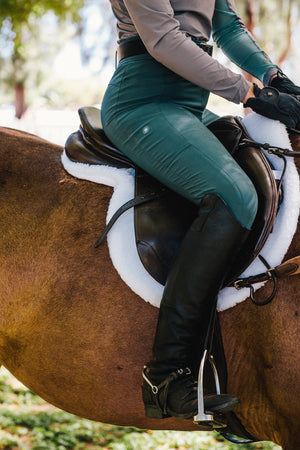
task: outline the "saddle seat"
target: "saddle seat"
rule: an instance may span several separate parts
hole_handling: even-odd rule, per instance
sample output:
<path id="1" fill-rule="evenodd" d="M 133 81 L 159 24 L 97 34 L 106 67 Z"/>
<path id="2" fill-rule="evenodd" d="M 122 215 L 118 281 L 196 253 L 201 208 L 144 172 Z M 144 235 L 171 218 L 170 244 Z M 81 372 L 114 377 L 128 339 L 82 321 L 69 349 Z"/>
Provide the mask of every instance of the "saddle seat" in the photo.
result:
<path id="1" fill-rule="evenodd" d="M 184 235 L 197 214 L 197 207 L 189 201 L 165 187 L 159 182 L 136 165 L 109 141 L 102 128 L 99 109 L 92 107 L 84 107 L 79 109 L 81 124 L 78 131 L 70 135 L 65 146 L 66 153 L 70 160 L 81 163 L 106 165 L 119 168 L 135 168 L 135 197 L 149 199 L 149 201 L 143 202 L 134 208 L 134 216 L 136 243 L 139 256 L 144 266 L 154 279 L 164 285 L 169 271 Z M 226 282 L 226 286 L 234 281 L 250 264 L 259 253 L 272 229 L 278 208 L 280 197 L 270 163 L 260 149 L 251 144 L 251 140 L 239 119 L 232 116 L 226 116 L 215 121 L 208 127 L 217 137 L 251 179 L 257 191 L 259 202 L 258 211 L 250 234 Z"/>
<path id="2" fill-rule="evenodd" d="M 91 107 L 81 107 L 78 111 L 81 123 L 77 132 L 71 134 L 67 140 L 65 146 L 66 152 L 68 156 L 72 161 L 81 163 L 107 165 L 119 168 L 135 168 L 135 164 L 123 153 L 112 144 L 105 134 L 102 127 L 99 108 Z"/>

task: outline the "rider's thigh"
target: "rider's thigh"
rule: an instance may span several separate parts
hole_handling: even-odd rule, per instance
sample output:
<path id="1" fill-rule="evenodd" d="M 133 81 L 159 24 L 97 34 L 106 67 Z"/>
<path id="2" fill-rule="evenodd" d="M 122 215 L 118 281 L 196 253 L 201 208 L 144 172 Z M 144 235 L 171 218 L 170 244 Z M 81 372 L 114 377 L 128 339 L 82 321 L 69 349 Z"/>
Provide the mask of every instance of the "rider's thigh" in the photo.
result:
<path id="1" fill-rule="evenodd" d="M 139 166 L 173 190 L 195 203 L 199 205 L 203 196 L 209 193 L 218 194 L 228 205 L 237 219 L 244 226 L 250 229 L 257 211 L 257 197 L 255 189 L 251 181 L 219 141 L 194 114 L 182 107 L 172 103 L 153 102 L 132 108 L 115 115 L 114 119 L 104 124 L 105 132 L 114 144 Z"/>

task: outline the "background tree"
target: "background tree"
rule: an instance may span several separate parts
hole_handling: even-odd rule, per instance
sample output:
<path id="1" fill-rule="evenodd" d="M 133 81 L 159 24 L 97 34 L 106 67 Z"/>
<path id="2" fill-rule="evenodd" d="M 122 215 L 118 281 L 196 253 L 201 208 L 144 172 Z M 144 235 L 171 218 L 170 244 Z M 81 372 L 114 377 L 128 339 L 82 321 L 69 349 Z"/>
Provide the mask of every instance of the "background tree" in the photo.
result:
<path id="1" fill-rule="evenodd" d="M 247 27 L 261 46 L 270 56 L 273 62 L 279 66 L 283 65 L 288 58 L 292 69 L 296 69 L 299 49 L 296 43 L 299 38 L 300 12 L 300 0 L 235 0 L 239 11 Z"/>
<path id="2" fill-rule="evenodd" d="M 43 92 L 43 98 L 52 100 L 56 96 L 61 107 L 69 103 L 71 97 L 83 95 L 79 103 L 85 102 L 87 87 L 95 91 L 95 103 L 101 100 L 99 87 L 103 79 L 103 73 L 99 76 L 102 69 L 112 68 L 117 38 L 115 21 L 108 0 L 0 0 L 0 83 L 15 92 L 16 116 L 21 117 L 25 109 L 25 87 L 26 89 L 26 98 L 30 101 L 31 94 L 37 95 L 39 85 Z M 275 63 L 282 65 L 284 70 L 297 81 L 300 76 L 298 43 L 300 36 L 300 0 L 235 0 L 240 14 L 260 45 L 270 56 Z M 68 91 L 64 91 L 64 80 L 55 80 L 56 73 L 50 71 L 57 52 L 75 36 L 80 45 L 82 63 L 90 68 L 89 74 L 93 73 L 95 84 L 90 83 L 91 76 L 87 74 L 85 93 L 80 87 L 72 91 L 72 84 L 67 81 Z M 47 91 L 41 81 L 47 78 L 52 85 Z M 216 54 L 221 62 L 230 65 L 229 61 L 221 54 Z"/>
<path id="3" fill-rule="evenodd" d="M 55 53 L 56 48 L 59 44 L 59 36 L 53 33 L 54 28 L 57 31 L 59 24 L 75 23 L 80 21 L 79 10 L 83 7 L 84 0 L 8 0 L 1 0 L 0 5 L 0 25 L 1 29 L 0 44 L 1 56 L 0 63 L 1 79 L 13 86 L 15 93 L 15 99 L 16 115 L 19 119 L 26 109 L 25 98 L 25 91 L 26 83 L 31 74 L 34 73 L 37 84 L 41 75 L 41 71 L 37 69 L 41 59 L 46 56 L 49 64 Z M 43 16 L 52 12 L 52 36 L 50 40 L 45 40 L 43 31 L 47 28 Z"/>

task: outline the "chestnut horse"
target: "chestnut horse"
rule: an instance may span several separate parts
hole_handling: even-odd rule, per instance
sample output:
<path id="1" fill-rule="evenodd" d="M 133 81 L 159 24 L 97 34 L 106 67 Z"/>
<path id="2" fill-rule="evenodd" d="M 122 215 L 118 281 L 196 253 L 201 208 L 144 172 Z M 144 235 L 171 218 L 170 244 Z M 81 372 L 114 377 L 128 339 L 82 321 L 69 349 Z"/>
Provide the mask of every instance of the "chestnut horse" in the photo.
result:
<path id="1" fill-rule="evenodd" d="M 200 430 L 192 421 L 171 419 L 159 420 L 145 418 L 141 396 L 141 373 L 144 362 L 149 359 L 159 310 L 144 301 L 125 285 L 112 265 L 106 244 L 95 250 L 94 243 L 103 229 L 112 188 L 74 179 L 63 170 L 60 160 L 62 149 L 35 136 L 23 132 L 1 128 L 0 133 L 1 238 L 0 267 L 0 362 L 25 385 L 47 401 L 66 411 L 94 420 L 114 424 L 153 429 Z M 248 300 L 220 314 L 220 319 L 228 368 L 228 391 L 241 399 L 241 405 L 236 410 L 237 416 L 249 432 L 258 440 L 271 440 L 288 450 L 300 449 L 297 437 L 300 427 L 300 362 L 297 353 L 299 338 L 299 276 L 279 280 L 277 296 L 265 307 L 257 307 Z M 286 258 L 300 255 L 300 231 L 298 227 Z M 257 293 L 258 299 L 263 298 L 270 287 L 266 286 Z M 292 147 L 300 149 L 300 136 L 295 136 Z"/>

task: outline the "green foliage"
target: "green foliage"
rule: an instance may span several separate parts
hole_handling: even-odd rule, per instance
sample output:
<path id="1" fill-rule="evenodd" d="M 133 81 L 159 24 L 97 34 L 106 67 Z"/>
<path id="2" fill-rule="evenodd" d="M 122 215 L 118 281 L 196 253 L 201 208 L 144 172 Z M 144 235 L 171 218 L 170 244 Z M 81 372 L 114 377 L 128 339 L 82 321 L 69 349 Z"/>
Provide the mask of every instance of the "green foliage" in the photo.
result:
<path id="1" fill-rule="evenodd" d="M 63 20 L 65 20 L 69 15 L 74 20 L 78 19 L 78 10 L 84 6 L 84 0 L 1 0 L 0 7 L 0 21 L 2 21 L 9 18 L 15 25 L 16 28 L 28 22 L 30 16 L 34 15 L 35 17 L 39 17 L 50 11 L 54 12 L 56 16 Z"/>
<path id="2" fill-rule="evenodd" d="M 15 87 L 20 86 L 26 86 L 26 104 L 33 104 L 38 96 L 42 96 L 45 103 L 53 105 L 55 97 L 57 101 L 55 106 L 68 105 L 77 97 L 84 94 L 78 88 L 71 92 L 71 86 L 66 86 L 66 96 L 62 95 L 62 89 L 59 85 L 62 81 L 56 82 L 52 68 L 54 59 L 60 49 L 75 35 L 80 44 L 82 61 L 86 66 L 94 59 L 98 72 L 112 61 L 116 43 L 115 28 L 115 19 L 112 14 L 109 1 L 105 0 L 0 0 L 0 88 L 2 92 L 11 103 Z M 287 42 L 291 43 L 289 50 L 289 60 L 287 65 L 283 68 L 286 73 L 295 80 L 300 77 L 299 64 L 299 48 L 296 44 L 299 39 L 300 0 L 235 0 L 239 14 L 246 20 L 246 4 L 252 5 L 255 17 L 255 36 L 261 46 L 271 57 L 275 64 L 287 48 Z M 222 57 L 221 61 L 235 70 L 234 66 L 216 51 L 215 55 Z M 101 95 L 93 94 L 93 101 L 100 102 Z M 78 103 L 89 103 L 90 95 Z M 95 11 L 100 11 L 100 20 L 97 21 Z M 90 34 L 86 31 L 93 29 Z M 291 32 L 292 39 L 288 40 Z"/>
<path id="3" fill-rule="evenodd" d="M 40 18 L 49 12 L 53 12 L 59 22 L 64 22 L 68 20 L 75 22 L 80 20 L 79 11 L 85 0 L 1 0 L 0 5 L 0 15 L 1 33 L 6 42 L 13 42 L 11 59 L 15 63 L 18 70 L 18 64 L 22 66 L 22 62 L 26 61 L 25 48 L 32 40 L 37 40 L 41 35 L 38 25 Z"/>
<path id="4" fill-rule="evenodd" d="M 46 403 L 40 398 L 20 384 L 6 371 L 2 368 L 0 372 L 0 391 L 1 395 L 0 418 L 0 450 L 11 450 L 19 448 L 23 450 L 65 450 L 69 449 L 78 450 L 84 449 L 93 450 L 169 450 L 173 449 L 186 450 L 280 450 L 280 447 L 268 442 L 238 445 L 226 441 L 217 433 L 199 432 L 153 431 L 139 430 L 132 427 L 122 427 L 99 423 L 80 418 L 57 409 Z"/>
<path id="5" fill-rule="evenodd" d="M 70 37 L 76 30 L 70 28 L 71 24 L 81 21 L 79 13 L 84 4 L 84 0 L 1 0 L 0 5 L 0 66 L 1 80 L 12 89 L 20 86 L 34 88 L 39 85 L 51 66 L 54 58 L 63 41 Z"/>

